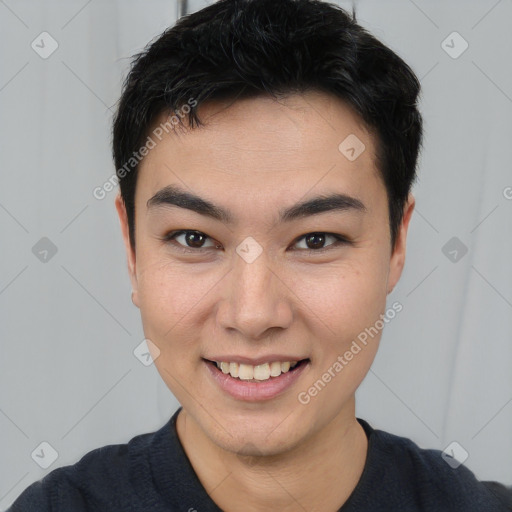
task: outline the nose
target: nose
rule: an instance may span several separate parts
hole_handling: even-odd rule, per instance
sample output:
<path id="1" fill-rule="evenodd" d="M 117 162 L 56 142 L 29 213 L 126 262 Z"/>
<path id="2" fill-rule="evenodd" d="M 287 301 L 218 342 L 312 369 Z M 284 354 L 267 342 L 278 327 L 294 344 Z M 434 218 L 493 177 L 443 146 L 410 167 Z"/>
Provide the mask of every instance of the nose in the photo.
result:
<path id="1" fill-rule="evenodd" d="M 217 310 L 217 320 L 222 328 L 237 332 L 246 339 L 259 340 L 269 336 L 277 330 L 283 330 L 290 327 L 293 317 L 293 294 L 277 271 L 271 268 L 265 250 L 256 260 L 249 263 L 235 253 L 232 271 L 228 273 L 224 282 L 225 288 L 223 292 L 221 302 Z"/>

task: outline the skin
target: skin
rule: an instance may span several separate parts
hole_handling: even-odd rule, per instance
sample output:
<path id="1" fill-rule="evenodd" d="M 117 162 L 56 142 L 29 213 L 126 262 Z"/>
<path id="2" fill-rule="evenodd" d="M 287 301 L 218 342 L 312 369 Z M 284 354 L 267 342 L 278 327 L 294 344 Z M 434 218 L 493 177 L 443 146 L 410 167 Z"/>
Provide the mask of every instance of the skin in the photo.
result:
<path id="1" fill-rule="evenodd" d="M 199 114 L 206 126 L 167 134 L 141 162 L 135 198 L 136 252 L 130 248 L 126 213 L 120 196 L 115 199 L 125 243 L 134 304 L 140 309 L 145 335 L 161 351 L 154 363 L 165 382 L 184 408 L 177 418 L 177 434 L 200 481 L 218 506 L 228 512 L 240 510 L 335 511 L 346 501 L 361 477 L 367 452 L 367 437 L 355 417 L 355 393 L 374 360 L 380 339 L 380 332 L 306 405 L 299 403 L 298 394 L 308 390 L 366 328 L 374 325 L 387 308 L 385 299 L 400 277 L 405 260 L 407 231 L 415 200 L 410 194 L 395 247 L 391 252 L 386 190 L 374 165 L 375 143 L 358 116 L 342 101 L 322 93 L 310 92 L 276 101 L 265 96 L 227 104 L 211 102 L 200 107 Z M 217 354 L 236 354 L 252 358 L 275 353 L 309 359 L 309 363 L 292 387 L 273 399 L 247 403 L 225 394 L 211 377 L 203 360 Z M 148 209 L 147 202 L 159 189 L 174 184 L 232 212 L 234 221 L 231 225 L 176 206 Z M 367 211 L 333 211 L 278 223 L 278 212 L 298 202 L 333 191 L 350 195 L 363 202 Z M 181 229 L 197 230 L 207 235 L 204 252 L 182 253 L 176 247 L 188 247 L 183 235 L 173 242 L 161 240 L 168 232 Z M 311 232 L 334 233 L 350 238 L 352 244 L 338 245 L 327 236 L 323 252 L 308 251 L 304 236 Z M 349 161 L 337 148 L 349 134 L 355 134 L 367 147 L 355 161 Z M 264 250 L 254 262 L 248 263 L 236 253 L 236 247 L 250 235 Z"/>

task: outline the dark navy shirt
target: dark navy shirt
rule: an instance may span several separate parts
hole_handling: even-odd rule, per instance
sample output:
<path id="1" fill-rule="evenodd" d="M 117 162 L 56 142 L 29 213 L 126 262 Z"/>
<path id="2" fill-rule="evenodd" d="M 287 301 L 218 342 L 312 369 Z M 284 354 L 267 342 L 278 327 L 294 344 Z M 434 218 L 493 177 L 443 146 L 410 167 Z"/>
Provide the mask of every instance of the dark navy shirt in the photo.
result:
<path id="1" fill-rule="evenodd" d="M 192 512 L 221 511 L 208 495 L 195 474 L 176 433 L 176 420 L 179 409 L 159 431 L 136 436 L 126 444 L 110 445 L 89 452 L 76 464 L 55 469 L 42 479 L 28 486 L 7 512 L 93 512 L 100 511 L 167 512 L 171 511 Z M 368 437 L 368 451 L 363 472 L 356 487 L 339 512 L 491 512 L 512 511 L 512 489 L 495 482 L 480 482 L 469 469 L 462 465 L 454 469 L 441 457 L 442 451 L 421 449 L 411 440 L 372 428 L 366 421 L 358 418 Z"/>

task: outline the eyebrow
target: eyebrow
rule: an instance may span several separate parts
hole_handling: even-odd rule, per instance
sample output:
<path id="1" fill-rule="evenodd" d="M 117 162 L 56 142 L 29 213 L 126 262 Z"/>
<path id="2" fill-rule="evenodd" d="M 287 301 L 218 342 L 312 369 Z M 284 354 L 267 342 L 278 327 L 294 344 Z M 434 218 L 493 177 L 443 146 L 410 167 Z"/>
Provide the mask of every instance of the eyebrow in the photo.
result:
<path id="1" fill-rule="evenodd" d="M 174 185 L 169 185 L 156 192 L 147 202 L 148 211 L 161 207 L 174 206 L 184 208 L 225 223 L 231 224 L 235 221 L 232 213 L 192 193 L 185 191 Z M 289 222 L 300 218 L 333 211 L 342 211 L 367 212 L 366 206 L 358 199 L 345 194 L 335 193 L 327 195 L 322 195 L 306 200 L 280 211 L 279 216 L 280 222 Z"/>

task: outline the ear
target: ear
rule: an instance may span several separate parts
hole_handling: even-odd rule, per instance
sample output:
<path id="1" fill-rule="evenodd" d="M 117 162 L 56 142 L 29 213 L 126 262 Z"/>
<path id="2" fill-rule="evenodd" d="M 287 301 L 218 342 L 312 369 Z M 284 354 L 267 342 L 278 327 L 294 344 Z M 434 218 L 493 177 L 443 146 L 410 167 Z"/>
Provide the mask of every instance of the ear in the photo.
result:
<path id="1" fill-rule="evenodd" d="M 395 247 L 392 254 L 390 262 L 390 268 L 388 278 L 388 295 L 393 290 L 400 278 L 405 263 L 406 249 L 406 242 L 409 223 L 415 206 L 415 199 L 411 193 L 408 195 L 408 200 L 404 208 L 404 215 L 397 236 Z"/>
<path id="2" fill-rule="evenodd" d="M 120 194 L 118 194 L 115 200 L 115 204 L 118 214 L 127 257 L 127 262 L 129 275 L 132 287 L 132 301 L 136 307 L 140 307 L 138 296 L 138 284 L 136 270 L 136 258 L 135 252 L 132 248 L 130 243 L 128 219 L 125 204 Z"/>

